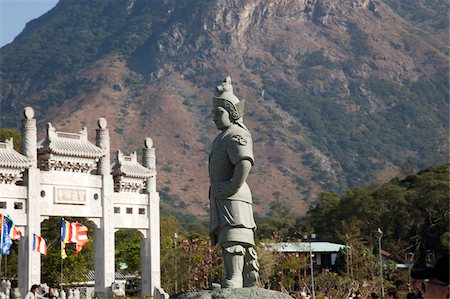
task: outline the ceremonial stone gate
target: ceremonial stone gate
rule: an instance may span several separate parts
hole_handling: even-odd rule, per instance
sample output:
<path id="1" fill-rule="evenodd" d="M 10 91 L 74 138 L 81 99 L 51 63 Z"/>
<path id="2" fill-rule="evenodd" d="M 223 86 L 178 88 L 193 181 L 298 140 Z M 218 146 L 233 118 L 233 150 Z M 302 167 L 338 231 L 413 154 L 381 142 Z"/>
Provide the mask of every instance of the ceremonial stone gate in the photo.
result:
<path id="1" fill-rule="evenodd" d="M 32 251 L 33 234 L 40 235 L 41 222 L 51 216 L 86 217 L 95 223 L 95 292 L 100 297 L 112 298 L 111 289 L 115 273 L 114 234 L 116 230 L 124 228 L 138 229 L 142 233 L 141 250 L 141 295 L 158 297 L 164 293 L 160 287 L 160 246 L 159 195 L 156 191 L 155 151 L 150 137 L 145 140 L 142 165 L 138 163 L 136 152 L 127 156 L 117 150 L 117 160 L 111 168 L 110 158 L 110 139 L 106 119 L 99 118 L 95 145 L 89 142 L 86 127 L 79 133 L 58 132 L 49 122 L 46 138 L 38 143 L 36 123 L 33 109 L 27 106 L 24 110 L 22 129 L 21 155 L 14 150 L 12 139 L 0 144 L 0 213 L 9 214 L 22 233 L 22 237 L 19 243 L 19 262 L 18 285 L 23 298 L 31 285 L 40 283 L 41 254 Z"/>

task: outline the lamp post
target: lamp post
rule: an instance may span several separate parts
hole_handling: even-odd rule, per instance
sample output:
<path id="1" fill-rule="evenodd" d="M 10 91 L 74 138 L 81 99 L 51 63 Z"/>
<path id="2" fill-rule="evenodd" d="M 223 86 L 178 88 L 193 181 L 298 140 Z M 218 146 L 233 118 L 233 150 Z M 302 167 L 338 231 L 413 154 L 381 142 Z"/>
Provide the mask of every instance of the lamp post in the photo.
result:
<path id="1" fill-rule="evenodd" d="M 408 291 L 411 292 L 413 290 L 411 286 L 411 271 L 413 264 L 412 266 L 414 255 L 414 253 L 410 252 L 406 254 L 406 259 L 405 259 L 408 264 L 409 275 L 408 276 Z"/>
<path id="2" fill-rule="evenodd" d="M 177 242 L 178 236 L 176 232 L 175 232 L 173 237 L 174 245 L 174 252 L 175 270 L 175 293 L 177 293 L 177 277 L 178 279 L 177 270 L 177 252 L 176 254 L 177 246 Z"/>
<path id="3" fill-rule="evenodd" d="M 380 273 L 381 289 L 382 297 L 384 297 L 384 292 L 383 275 L 383 267 L 381 249 L 381 239 L 383 235 L 383 233 L 381 229 L 379 227 L 376 233 L 376 234 L 378 238 L 379 247 L 379 251 L 380 269 Z"/>
<path id="4" fill-rule="evenodd" d="M 315 299 L 315 291 L 314 276 L 313 259 L 312 250 L 312 246 L 311 241 L 316 238 L 316 235 L 314 234 L 309 234 L 303 236 L 304 239 L 309 241 L 310 259 L 311 278 L 311 283 L 312 299 Z"/>

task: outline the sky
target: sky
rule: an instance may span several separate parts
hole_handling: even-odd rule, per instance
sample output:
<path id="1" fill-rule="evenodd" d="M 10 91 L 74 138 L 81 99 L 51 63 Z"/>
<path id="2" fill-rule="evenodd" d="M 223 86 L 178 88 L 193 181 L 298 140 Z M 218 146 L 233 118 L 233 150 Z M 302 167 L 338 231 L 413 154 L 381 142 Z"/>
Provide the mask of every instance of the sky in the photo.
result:
<path id="1" fill-rule="evenodd" d="M 25 27 L 26 23 L 33 19 L 37 18 L 42 15 L 55 6 L 58 0 L 0 0 L 0 47 L 1 47 L 12 42 L 15 37 L 22 32 Z"/>

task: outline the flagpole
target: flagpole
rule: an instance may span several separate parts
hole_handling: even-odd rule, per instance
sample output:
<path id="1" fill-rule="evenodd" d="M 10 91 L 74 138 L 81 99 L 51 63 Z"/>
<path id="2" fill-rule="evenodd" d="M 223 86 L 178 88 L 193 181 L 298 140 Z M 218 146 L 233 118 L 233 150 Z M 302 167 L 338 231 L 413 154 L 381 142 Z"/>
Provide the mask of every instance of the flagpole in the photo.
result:
<path id="1" fill-rule="evenodd" d="M 61 265 L 60 270 L 61 268 L 60 281 L 60 290 L 62 290 L 63 273 L 63 260 L 61 256 Z"/>

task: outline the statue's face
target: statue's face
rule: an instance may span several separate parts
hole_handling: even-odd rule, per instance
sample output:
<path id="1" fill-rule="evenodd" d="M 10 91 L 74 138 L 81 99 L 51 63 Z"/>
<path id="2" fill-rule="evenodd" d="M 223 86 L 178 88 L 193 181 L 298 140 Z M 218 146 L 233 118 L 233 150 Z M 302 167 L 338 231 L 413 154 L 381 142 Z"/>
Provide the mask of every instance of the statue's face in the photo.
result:
<path id="1" fill-rule="evenodd" d="M 227 128 L 231 126 L 232 123 L 230 119 L 229 114 L 225 109 L 221 107 L 216 107 L 218 108 L 213 109 L 213 119 L 216 125 L 217 129 L 222 130 L 222 131 L 227 129 Z"/>

